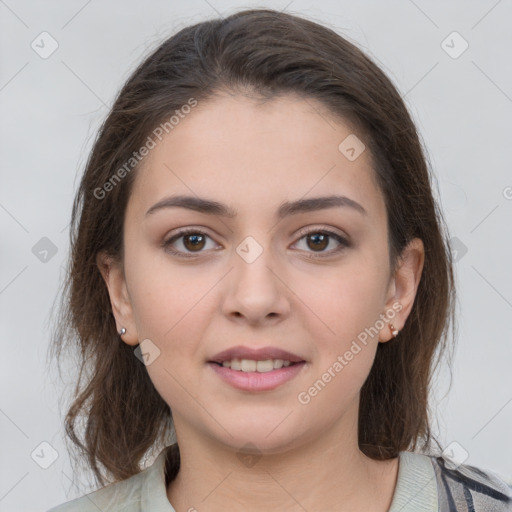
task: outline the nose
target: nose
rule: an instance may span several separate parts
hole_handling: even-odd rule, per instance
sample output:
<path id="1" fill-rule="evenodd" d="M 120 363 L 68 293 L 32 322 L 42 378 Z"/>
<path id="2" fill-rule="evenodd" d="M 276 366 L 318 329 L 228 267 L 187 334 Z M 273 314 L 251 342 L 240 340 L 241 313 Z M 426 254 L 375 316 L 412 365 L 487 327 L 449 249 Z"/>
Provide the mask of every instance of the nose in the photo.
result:
<path id="1" fill-rule="evenodd" d="M 233 254 L 233 268 L 227 277 L 226 287 L 223 304 L 223 313 L 232 320 L 248 323 L 252 325 L 280 322 L 290 314 L 290 294 L 292 293 L 286 284 L 284 273 L 272 258 L 271 251 L 265 249 L 254 259 L 245 257 L 243 252 Z"/>

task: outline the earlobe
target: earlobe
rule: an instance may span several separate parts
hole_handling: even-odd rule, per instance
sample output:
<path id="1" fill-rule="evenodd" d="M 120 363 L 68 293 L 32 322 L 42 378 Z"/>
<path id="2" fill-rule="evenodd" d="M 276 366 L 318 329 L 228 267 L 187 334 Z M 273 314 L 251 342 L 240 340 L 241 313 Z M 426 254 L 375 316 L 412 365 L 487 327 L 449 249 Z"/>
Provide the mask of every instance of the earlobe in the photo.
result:
<path id="1" fill-rule="evenodd" d="M 392 309 L 396 312 L 392 320 L 382 329 L 378 341 L 385 342 L 395 337 L 393 331 L 401 331 L 412 309 L 423 270 L 424 260 L 424 246 L 422 240 L 418 238 L 414 238 L 409 242 L 400 255 L 397 268 L 391 281 L 386 306 L 386 312 Z M 399 307 L 395 306 L 399 303 Z"/>
<path id="2" fill-rule="evenodd" d="M 110 256 L 102 252 L 97 255 L 96 262 L 107 288 L 109 295 L 113 313 L 116 323 L 116 328 L 123 341 L 130 345 L 134 345 L 138 344 L 138 337 L 131 303 L 127 288 L 122 264 Z"/>

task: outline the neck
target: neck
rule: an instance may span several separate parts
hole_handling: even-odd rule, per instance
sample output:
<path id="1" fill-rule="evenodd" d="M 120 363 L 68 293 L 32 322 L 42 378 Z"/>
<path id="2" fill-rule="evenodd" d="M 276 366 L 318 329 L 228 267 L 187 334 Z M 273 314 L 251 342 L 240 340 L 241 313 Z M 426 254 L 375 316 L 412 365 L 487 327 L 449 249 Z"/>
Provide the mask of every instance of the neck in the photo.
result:
<path id="1" fill-rule="evenodd" d="M 243 455 L 235 449 L 201 434 L 175 418 L 176 430 L 187 435 L 178 435 L 181 462 L 178 474 L 168 487 L 167 493 L 169 500 L 177 512 L 206 509 L 212 512 L 231 510 L 257 511 L 266 510 L 279 510 L 285 512 L 312 510 L 336 510 L 340 512 L 359 510 L 375 512 L 386 512 L 390 507 L 396 483 L 398 467 L 398 458 L 385 461 L 376 461 L 364 455 L 359 449 L 357 442 L 357 415 L 332 426 L 328 432 L 279 453 L 247 454 Z"/>

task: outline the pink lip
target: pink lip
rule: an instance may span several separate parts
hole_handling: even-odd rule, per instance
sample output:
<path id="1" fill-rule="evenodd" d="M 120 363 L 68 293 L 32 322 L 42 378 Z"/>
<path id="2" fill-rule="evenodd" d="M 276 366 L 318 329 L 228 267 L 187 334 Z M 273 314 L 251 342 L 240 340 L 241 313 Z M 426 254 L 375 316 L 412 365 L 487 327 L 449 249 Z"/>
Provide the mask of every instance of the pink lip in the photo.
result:
<path id="1" fill-rule="evenodd" d="M 209 362 L 215 362 L 220 363 L 234 359 L 266 360 L 269 359 L 281 359 L 296 363 L 302 362 L 305 360 L 299 356 L 275 347 L 264 347 L 257 349 L 249 347 L 240 346 L 236 346 L 223 351 L 215 355 Z"/>
<path id="2" fill-rule="evenodd" d="M 238 389 L 248 391 L 265 391 L 274 389 L 295 377 L 302 369 L 306 363 L 305 360 L 289 366 L 267 372 L 247 372 L 237 371 L 220 365 L 214 362 L 207 363 L 219 377 L 229 384 Z M 284 357 L 272 357 L 276 359 L 288 359 Z"/>

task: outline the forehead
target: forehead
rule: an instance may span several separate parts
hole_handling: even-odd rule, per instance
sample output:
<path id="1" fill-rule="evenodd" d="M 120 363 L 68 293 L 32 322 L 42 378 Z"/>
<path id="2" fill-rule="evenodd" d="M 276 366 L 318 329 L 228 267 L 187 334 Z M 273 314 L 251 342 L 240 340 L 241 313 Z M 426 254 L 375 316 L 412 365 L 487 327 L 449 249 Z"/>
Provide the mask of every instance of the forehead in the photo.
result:
<path id="1" fill-rule="evenodd" d="M 173 193 L 207 197 L 232 205 L 239 211 L 261 213 L 264 205 L 300 198 L 340 194 L 364 204 L 367 210 L 376 210 L 373 214 L 382 214 L 384 205 L 380 190 L 376 185 L 370 152 L 348 124 L 329 115 L 325 107 L 312 99 L 304 99 L 292 95 L 280 97 L 264 102 L 243 95 L 231 96 L 226 94 L 199 104 L 158 140 L 137 173 L 132 194 L 135 207 L 147 209 L 155 202 Z"/>

